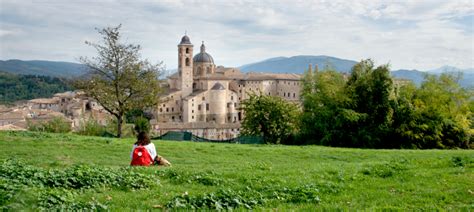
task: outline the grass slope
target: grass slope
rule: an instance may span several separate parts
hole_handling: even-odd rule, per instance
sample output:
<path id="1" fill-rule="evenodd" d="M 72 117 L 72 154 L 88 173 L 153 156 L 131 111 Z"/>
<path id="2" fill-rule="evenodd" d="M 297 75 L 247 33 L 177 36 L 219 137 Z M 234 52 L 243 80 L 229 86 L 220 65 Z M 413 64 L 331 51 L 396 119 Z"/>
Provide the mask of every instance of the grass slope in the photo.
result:
<path id="1" fill-rule="evenodd" d="M 226 202 L 233 201 L 241 203 L 245 201 L 255 209 L 294 209 L 298 210 L 331 209 L 445 209 L 453 210 L 474 209 L 474 152 L 470 150 L 373 150 L 336 148 L 313 146 L 251 145 L 155 141 L 159 154 L 173 162 L 173 167 L 132 168 L 133 171 L 149 176 L 160 181 L 147 189 L 135 190 L 104 186 L 78 190 L 74 193 L 77 201 L 97 201 L 107 205 L 109 209 L 151 209 L 190 203 L 196 205 L 204 200 L 218 206 Z M 127 167 L 129 163 L 129 155 L 133 139 L 120 139 L 89 137 L 66 134 L 51 134 L 27 132 L 0 132 L 0 159 L 17 158 L 29 165 L 47 170 L 62 170 L 79 164 L 83 164 L 112 169 Z M 25 209 L 38 207 L 40 197 L 44 188 L 32 185 L 23 188 L 3 206 L 12 209 Z M 239 204 L 244 210 L 246 204 Z M 4 193 L 9 189 L 2 188 Z"/>

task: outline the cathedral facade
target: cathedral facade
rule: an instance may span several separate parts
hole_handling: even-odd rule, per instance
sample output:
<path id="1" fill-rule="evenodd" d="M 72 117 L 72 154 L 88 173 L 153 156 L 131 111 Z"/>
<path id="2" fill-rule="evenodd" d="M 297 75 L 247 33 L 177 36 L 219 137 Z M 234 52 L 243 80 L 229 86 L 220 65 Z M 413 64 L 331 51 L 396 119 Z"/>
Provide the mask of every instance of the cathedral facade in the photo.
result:
<path id="1" fill-rule="evenodd" d="M 249 94 L 253 93 L 265 95 L 279 96 L 289 101 L 300 102 L 300 93 L 301 75 L 295 74 L 249 73 L 241 73 L 239 69 L 216 66 L 213 58 L 207 51 L 203 41 L 199 52 L 194 56 L 194 46 L 186 34 L 178 45 L 178 72 L 168 77 L 167 90 L 154 112 L 156 119 L 151 120 L 153 128 L 158 134 L 163 134 L 169 131 L 186 131 L 191 132 L 195 135 L 209 139 L 230 139 L 238 136 L 240 132 L 240 124 L 244 115 L 240 107 L 241 102 L 248 98 Z"/>

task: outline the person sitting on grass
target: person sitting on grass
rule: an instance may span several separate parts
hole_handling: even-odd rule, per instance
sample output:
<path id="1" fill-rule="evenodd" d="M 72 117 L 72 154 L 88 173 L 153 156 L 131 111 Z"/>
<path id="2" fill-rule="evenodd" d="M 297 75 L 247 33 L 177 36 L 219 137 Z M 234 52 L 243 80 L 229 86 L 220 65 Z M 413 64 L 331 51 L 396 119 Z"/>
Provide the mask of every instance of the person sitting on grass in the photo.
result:
<path id="1" fill-rule="evenodd" d="M 131 153 L 131 165 L 134 166 L 149 166 L 154 164 L 157 165 L 161 165 L 170 166 L 171 164 L 165 159 L 157 154 L 155 146 L 151 141 L 147 133 L 142 131 L 137 136 L 137 141 L 133 146 Z"/>

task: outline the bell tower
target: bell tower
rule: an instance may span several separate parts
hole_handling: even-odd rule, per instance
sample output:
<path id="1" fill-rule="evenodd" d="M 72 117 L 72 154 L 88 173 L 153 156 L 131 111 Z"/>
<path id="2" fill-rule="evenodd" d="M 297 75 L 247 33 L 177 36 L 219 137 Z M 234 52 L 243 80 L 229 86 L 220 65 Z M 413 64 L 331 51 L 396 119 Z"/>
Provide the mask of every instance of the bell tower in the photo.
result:
<path id="1" fill-rule="evenodd" d="M 185 97 L 191 94 L 193 90 L 193 46 L 188 36 L 184 35 L 181 40 L 178 46 L 178 70 L 179 78 L 177 88 L 182 91 L 182 97 Z"/>

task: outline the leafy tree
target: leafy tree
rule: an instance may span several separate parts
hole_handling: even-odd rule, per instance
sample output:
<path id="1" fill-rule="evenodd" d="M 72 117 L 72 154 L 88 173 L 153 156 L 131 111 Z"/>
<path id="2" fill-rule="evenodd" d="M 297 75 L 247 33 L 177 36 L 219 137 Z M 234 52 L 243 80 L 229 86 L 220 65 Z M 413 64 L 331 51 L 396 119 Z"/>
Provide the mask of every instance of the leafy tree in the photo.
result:
<path id="1" fill-rule="evenodd" d="M 316 73 L 306 72 L 303 78 L 303 88 L 302 97 L 303 107 L 301 131 L 305 140 L 308 142 L 306 143 L 331 145 L 332 142 L 339 133 L 336 126 L 338 114 L 340 114 L 344 105 L 348 100 L 347 96 L 344 92 L 345 81 L 343 75 L 333 70 L 324 70 Z"/>
<path id="2" fill-rule="evenodd" d="M 306 74 L 303 79 L 303 100 L 302 133 L 314 143 L 336 146 L 363 147 L 384 147 L 383 140 L 389 133 L 392 113 L 391 106 L 392 81 L 389 74 L 388 66 L 380 66 L 375 69 L 372 60 L 364 60 L 354 66 L 348 79 L 346 81 L 343 75 L 332 70 L 326 70 L 313 74 Z"/>
<path id="3" fill-rule="evenodd" d="M 350 99 L 350 101 L 347 109 L 351 110 L 360 117 L 357 124 L 357 133 L 353 139 L 356 139 L 357 146 L 366 147 L 387 147 L 391 145 L 383 143 L 390 132 L 390 128 L 393 112 L 391 105 L 393 100 L 393 84 L 388 65 L 384 65 L 374 68 L 373 60 L 362 60 L 352 68 L 351 74 L 346 85 L 346 92 Z"/>
<path id="4" fill-rule="evenodd" d="M 472 91 L 461 88 L 457 82 L 460 78 L 460 75 L 442 74 L 441 76 L 427 75 L 425 80 L 419 89 L 415 88 L 414 85 L 408 85 L 401 87 L 395 107 L 394 121 L 393 126 L 395 130 L 393 137 L 401 141 L 399 146 L 413 148 L 469 148 L 471 135 L 470 130 L 472 123 L 472 110 L 469 108 L 472 103 Z"/>
<path id="5" fill-rule="evenodd" d="M 92 58 L 81 57 L 81 62 L 87 66 L 89 70 L 88 78 L 79 80 L 75 83 L 77 88 L 82 89 L 85 93 L 98 101 L 104 108 L 107 111 L 117 118 L 117 137 L 121 137 L 123 120 L 126 113 L 134 109 L 144 109 L 156 105 L 159 99 L 158 95 L 161 91 L 158 80 L 158 76 L 162 69 L 162 63 L 154 65 L 145 60 L 141 60 L 139 55 L 140 45 L 124 44 L 120 42 L 121 35 L 119 31 L 121 26 L 120 26 L 109 28 L 105 28 L 97 31 L 102 35 L 102 43 L 97 43 L 85 42 L 97 50 L 97 56 Z"/>
<path id="6" fill-rule="evenodd" d="M 299 108 L 294 104 L 286 101 L 279 97 L 273 96 L 268 96 L 261 94 L 257 94 L 253 93 L 248 96 L 250 97 L 242 102 L 242 108 L 245 114 L 242 124 L 242 134 L 247 135 L 262 135 L 266 143 L 274 143 L 278 144 L 283 141 L 296 132 L 298 125 Z"/>

